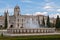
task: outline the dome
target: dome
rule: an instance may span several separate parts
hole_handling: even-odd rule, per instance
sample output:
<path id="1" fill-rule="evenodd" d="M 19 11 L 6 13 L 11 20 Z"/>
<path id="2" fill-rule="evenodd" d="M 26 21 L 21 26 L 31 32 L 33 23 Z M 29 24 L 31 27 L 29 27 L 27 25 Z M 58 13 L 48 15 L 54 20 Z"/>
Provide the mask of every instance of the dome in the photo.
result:
<path id="1" fill-rule="evenodd" d="M 16 10 L 17 8 L 20 9 L 18 5 L 16 5 L 15 8 Z"/>

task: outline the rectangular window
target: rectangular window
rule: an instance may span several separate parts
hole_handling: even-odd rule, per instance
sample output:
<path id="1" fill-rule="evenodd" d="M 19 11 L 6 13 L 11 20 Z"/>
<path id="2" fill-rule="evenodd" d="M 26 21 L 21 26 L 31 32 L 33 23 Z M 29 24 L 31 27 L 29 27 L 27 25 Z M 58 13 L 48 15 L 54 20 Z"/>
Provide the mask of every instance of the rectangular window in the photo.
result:
<path id="1" fill-rule="evenodd" d="M 19 28 L 19 23 L 18 26 Z"/>
<path id="2" fill-rule="evenodd" d="M 19 23 L 19 18 L 18 21 Z"/>

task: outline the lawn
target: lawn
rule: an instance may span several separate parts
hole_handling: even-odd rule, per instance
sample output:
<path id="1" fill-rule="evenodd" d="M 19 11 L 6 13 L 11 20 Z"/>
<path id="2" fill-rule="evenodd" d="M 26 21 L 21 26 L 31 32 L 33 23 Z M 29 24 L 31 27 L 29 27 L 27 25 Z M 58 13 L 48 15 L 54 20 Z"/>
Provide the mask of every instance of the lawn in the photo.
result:
<path id="1" fill-rule="evenodd" d="M 17 36 L 13 37 L 5 36 L 0 36 L 0 40 L 59 40 L 60 39 L 60 35 L 42 35 L 44 36 L 41 35 L 39 36 Z"/>

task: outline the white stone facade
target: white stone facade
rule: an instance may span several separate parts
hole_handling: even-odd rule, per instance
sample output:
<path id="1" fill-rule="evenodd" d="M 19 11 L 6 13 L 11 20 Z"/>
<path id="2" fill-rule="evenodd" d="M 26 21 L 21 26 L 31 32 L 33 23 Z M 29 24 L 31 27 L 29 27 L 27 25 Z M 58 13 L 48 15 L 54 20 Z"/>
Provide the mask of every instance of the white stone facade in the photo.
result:
<path id="1" fill-rule="evenodd" d="M 29 28 L 27 29 L 32 28 L 40 28 L 41 26 L 39 25 L 42 25 L 43 15 L 39 15 L 33 16 L 35 15 L 28 15 L 30 16 L 26 15 L 21 15 L 19 6 L 16 6 L 14 9 L 14 15 L 13 16 L 9 16 L 9 14 L 10 13 L 6 12 L 7 13 L 8 25 L 8 29 L 11 28 Z M 0 26 L 1 24 L 4 28 L 4 22 L 5 16 L 0 16 Z M 45 21 L 45 25 L 46 27 L 47 16 L 44 16 Z M 41 24 L 38 23 L 39 21 L 40 23 Z M 29 31 L 28 30 L 28 32 L 29 32 Z"/>

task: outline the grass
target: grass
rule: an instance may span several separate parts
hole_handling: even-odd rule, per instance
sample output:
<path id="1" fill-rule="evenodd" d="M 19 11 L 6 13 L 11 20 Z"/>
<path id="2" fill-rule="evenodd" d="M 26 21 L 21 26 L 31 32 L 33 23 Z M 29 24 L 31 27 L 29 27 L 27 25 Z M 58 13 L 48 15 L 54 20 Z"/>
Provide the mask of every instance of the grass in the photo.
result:
<path id="1" fill-rule="evenodd" d="M 0 40 L 59 40 L 60 39 L 60 35 L 41 35 L 39 36 L 17 36 L 13 37 L 7 36 L 0 36 Z"/>

